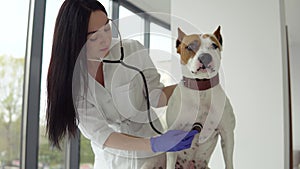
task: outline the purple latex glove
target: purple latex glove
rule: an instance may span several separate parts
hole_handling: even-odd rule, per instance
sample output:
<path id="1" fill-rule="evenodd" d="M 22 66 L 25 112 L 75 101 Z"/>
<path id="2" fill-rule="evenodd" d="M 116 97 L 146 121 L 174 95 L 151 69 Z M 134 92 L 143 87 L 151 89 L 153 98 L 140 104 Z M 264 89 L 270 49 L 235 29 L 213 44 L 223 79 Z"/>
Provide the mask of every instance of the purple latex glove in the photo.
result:
<path id="1" fill-rule="evenodd" d="M 182 150 L 187 149 L 191 147 L 192 141 L 194 137 L 194 135 L 198 133 L 198 131 L 194 130 L 190 131 L 174 130 L 170 130 L 165 133 L 159 136 L 150 138 L 151 148 L 153 152 L 173 152 Z"/>

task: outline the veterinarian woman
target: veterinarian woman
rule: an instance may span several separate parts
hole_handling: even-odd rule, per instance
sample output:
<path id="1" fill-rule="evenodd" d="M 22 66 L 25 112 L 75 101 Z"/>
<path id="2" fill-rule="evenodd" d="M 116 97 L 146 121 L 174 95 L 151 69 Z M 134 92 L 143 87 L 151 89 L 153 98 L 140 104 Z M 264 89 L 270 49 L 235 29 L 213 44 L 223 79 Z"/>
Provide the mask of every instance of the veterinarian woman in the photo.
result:
<path id="1" fill-rule="evenodd" d="M 111 29 L 106 11 L 102 4 L 95 0 L 66 0 L 62 5 L 56 20 L 50 65 L 48 70 L 47 83 L 47 132 L 50 143 L 54 146 L 60 148 L 60 142 L 66 136 L 74 136 L 78 127 L 83 135 L 90 140 L 95 157 L 94 169 L 117 169 L 166 168 L 166 157 L 165 152 L 182 150 L 190 147 L 195 131 L 186 131 L 170 130 L 161 135 L 157 135 L 150 126 L 147 120 L 146 101 L 144 94 L 144 86 L 138 73 L 119 64 L 103 63 L 99 58 L 114 60 L 120 58 L 120 44 L 113 44 Z M 123 43 L 125 56 L 124 61 L 136 66 L 143 71 L 146 77 L 150 95 L 165 98 L 166 103 L 175 86 L 164 87 L 159 81 L 160 77 L 146 52 L 141 44 L 133 40 L 124 40 Z M 153 122 L 156 127 L 161 129 L 161 125 L 152 113 Z M 163 105 L 163 103 L 151 99 L 152 105 Z M 160 89 L 164 94 L 154 92 Z"/>

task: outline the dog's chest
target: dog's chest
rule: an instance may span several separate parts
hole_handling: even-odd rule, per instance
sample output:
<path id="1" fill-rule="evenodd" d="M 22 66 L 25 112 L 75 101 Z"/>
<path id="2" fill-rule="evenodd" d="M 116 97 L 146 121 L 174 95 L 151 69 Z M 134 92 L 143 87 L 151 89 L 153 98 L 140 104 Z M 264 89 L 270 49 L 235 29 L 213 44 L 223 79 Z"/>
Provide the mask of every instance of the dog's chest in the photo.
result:
<path id="1" fill-rule="evenodd" d="M 217 93 L 224 92 L 218 88 L 221 88 L 218 86 L 208 90 L 202 91 L 195 90 L 187 88 L 180 83 L 175 90 L 172 96 L 169 101 L 167 112 L 167 123 L 169 128 L 189 130 L 195 122 L 199 122 L 204 124 L 204 123 L 207 118 L 208 114 L 214 111 L 214 102 L 211 100 L 219 94 Z"/>

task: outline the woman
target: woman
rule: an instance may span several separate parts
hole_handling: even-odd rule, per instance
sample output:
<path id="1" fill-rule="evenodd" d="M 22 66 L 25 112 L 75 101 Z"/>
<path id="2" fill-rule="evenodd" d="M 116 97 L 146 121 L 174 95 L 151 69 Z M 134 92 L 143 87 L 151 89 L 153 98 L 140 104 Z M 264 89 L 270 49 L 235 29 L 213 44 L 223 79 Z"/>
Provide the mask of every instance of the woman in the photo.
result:
<path id="1" fill-rule="evenodd" d="M 109 25 L 106 11 L 102 4 L 95 0 L 66 0 L 61 7 L 55 25 L 51 58 L 47 79 L 47 131 L 49 140 L 53 146 L 60 148 L 60 141 L 66 136 L 75 136 L 78 127 L 82 134 L 90 140 L 95 157 L 94 169 L 118 168 L 166 168 L 166 159 L 165 152 L 179 151 L 190 147 L 193 137 L 197 132 L 193 131 L 189 132 L 175 130 L 171 130 L 159 136 L 155 135 L 148 122 L 145 109 L 146 101 L 143 94 L 144 90 L 140 77 L 136 72 L 123 67 L 118 64 L 108 64 L 98 61 L 102 59 L 114 60 L 120 58 L 120 44 L 112 44 L 111 29 Z M 152 105 L 162 105 L 166 103 L 175 86 L 163 87 L 159 81 L 160 77 L 149 58 L 145 54 L 144 48 L 137 41 L 129 40 L 123 42 L 125 61 L 140 68 L 146 75 L 149 93 L 156 97 L 158 92 L 152 92 L 159 90 L 164 91 L 158 101 L 151 101 Z M 152 114 L 154 125 L 161 129 L 161 125 L 156 117 Z M 161 100 L 167 100 L 163 104 Z"/>

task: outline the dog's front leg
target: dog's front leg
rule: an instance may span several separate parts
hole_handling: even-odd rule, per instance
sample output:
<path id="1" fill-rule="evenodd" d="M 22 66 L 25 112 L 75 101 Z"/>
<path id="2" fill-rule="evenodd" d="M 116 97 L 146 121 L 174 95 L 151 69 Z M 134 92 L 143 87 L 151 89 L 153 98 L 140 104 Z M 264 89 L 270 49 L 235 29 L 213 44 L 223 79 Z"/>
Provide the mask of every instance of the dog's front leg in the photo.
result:
<path id="1" fill-rule="evenodd" d="M 221 145 L 223 153 L 223 155 L 225 163 L 225 169 L 233 169 L 233 159 L 234 141 L 234 134 L 233 130 L 227 131 L 224 130 L 224 129 L 220 129 L 223 131 L 220 131 L 221 139 Z"/>

